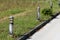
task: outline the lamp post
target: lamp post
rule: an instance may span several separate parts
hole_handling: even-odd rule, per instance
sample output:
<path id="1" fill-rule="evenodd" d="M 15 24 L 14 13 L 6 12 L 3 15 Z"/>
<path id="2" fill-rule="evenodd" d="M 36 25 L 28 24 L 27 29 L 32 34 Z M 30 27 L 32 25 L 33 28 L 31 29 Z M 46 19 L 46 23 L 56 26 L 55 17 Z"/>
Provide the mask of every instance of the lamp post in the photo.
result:
<path id="1" fill-rule="evenodd" d="M 52 9 L 53 8 L 53 4 L 51 0 L 50 1 L 50 8 Z"/>
<path id="2" fill-rule="evenodd" d="M 15 17 L 11 16 L 9 18 L 10 20 L 9 29 L 9 33 L 12 37 L 13 33 L 13 24 L 14 18 Z"/>
<path id="3" fill-rule="evenodd" d="M 40 7 L 38 5 L 37 10 L 37 20 L 40 20 Z"/>
<path id="4" fill-rule="evenodd" d="M 60 6 L 60 0 L 58 2 L 59 8 Z"/>

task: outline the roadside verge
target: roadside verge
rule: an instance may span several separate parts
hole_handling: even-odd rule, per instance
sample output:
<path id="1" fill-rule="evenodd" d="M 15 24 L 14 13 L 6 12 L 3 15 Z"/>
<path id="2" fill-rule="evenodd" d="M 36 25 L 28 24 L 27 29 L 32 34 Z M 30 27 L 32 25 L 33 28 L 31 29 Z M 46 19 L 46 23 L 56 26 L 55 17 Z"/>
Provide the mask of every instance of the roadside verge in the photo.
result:
<path id="1" fill-rule="evenodd" d="M 54 15 L 49 19 L 38 25 L 33 29 L 27 33 L 23 35 L 23 36 L 18 38 L 17 40 L 25 40 L 31 36 L 36 32 L 42 28 L 48 23 L 55 18 L 56 18 L 56 15 L 57 17 L 60 13 L 59 11 L 58 13 L 57 13 Z"/>

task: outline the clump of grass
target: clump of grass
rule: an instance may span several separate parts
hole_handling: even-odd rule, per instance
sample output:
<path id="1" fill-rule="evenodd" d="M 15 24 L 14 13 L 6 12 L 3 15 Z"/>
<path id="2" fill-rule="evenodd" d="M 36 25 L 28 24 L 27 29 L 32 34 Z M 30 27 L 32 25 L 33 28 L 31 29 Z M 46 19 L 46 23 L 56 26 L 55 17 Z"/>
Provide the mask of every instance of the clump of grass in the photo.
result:
<path id="1" fill-rule="evenodd" d="M 52 13 L 52 9 L 48 8 L 46 8 L 42 10 L 42 13 L 45 15 L 50 15 L 51 17 Z"/>

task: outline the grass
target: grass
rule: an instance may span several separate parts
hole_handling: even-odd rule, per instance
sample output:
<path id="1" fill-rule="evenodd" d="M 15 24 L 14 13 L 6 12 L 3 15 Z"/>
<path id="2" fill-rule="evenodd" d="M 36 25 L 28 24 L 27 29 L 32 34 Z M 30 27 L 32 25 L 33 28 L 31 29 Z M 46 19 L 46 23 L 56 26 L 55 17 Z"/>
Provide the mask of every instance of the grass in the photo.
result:
<path id="1" fill-rule="evenodd" d="M 17 8 L 13 9 L 7 10 L 6 11 L 0 12 L 0 19 L 6 17 L 6 16 L 10 16 L 18 13 L 24 12 L 25 10 Z"/>
<path id="2" fill-rule="evenodd" d="M 33 10 L 31 12 L 27 12 L 25 15 L 21 16 L 16 16 L 14 19 L 14 25 L 13 29 L 14 33 L 14 36 L 18 36 L 13 38 L 9 36 L 9 30 L 8 32 L 9 24 L 9 19 L 7 19 L 4 21 L 0 22 L 0 40 L 14 40 L 18 37 L 21 36 L 29 31 L 39 24 L 43 22 L 43 21 L 40 22 L 35 19 L 37 19 L 36 12 L 37 14 L 36 9 L 38 4 L 40 4 L 41 12 L 40 11 L 41 16 L 41 20 L 46 20 L 52 17 L 48 15 L 47 16 L 42 13 L 41 13 L 44 8 L 49 8 L 50 6 L 49 7 L 49 2 L 42 1 L 36 0 L 8 0 L 10 1 L 6 0 L 0 0 L 0 6 L 1 4 L 0 9 L 0 15 L 1 13 L 0 18 L 1 20 L 2 18 L 7 16 L 8 17 L 11 15 L 13 15 L 24 12 L 27 10 L 28 11 L 29 10 Z M 53 13 L 57 12 L 57 10 L 60 11 L 60 7 L 59 9 L 57 2 L 53 0 L 54 5 L 53 6 Z M 49 1 L 50 0 L 48 0 L 48 1 Z M 47 17 L 48 17 L 48 18 L 47 19 Z"/>
<path id="3" fill-rule="evenodd" d="M 22 12 L 26 10 L 32 9 L 32 7 L 34 7 L 36 3 L 33 3 L 35 2 L 37 2 L 33 0 L 33 1 L 32 3 L 32 0 L 31 1 L 29 0 L 30 1 L 25 0 L 27 1 L 23 0 L 0 0 L 0 18 L 4 18 L 3 17 L 12 15 L 18 13 Z"/>
<path id="4" fill-rule="evenodd" d="M 14 36 L 17 36 L 18 37 L 26 33 L 32 29 L 40 23 L 42 22 L 37 21 L 36 18 L 36 12 L 34 11 L 31 12 L 28 12 L 26 15 L 22 16 L 18 16 L 14 18 L 14 28 L 13 26 L 14 30 L 13 29 L 14 33 Z M 3 29 L 1 30 L 0 31 L 4 30 L 3 31 L 3 32 L 0 33 L 0 40 L 2 40 L 3 37 L 3 40 L 8 40 L 8 37 L 9 39 L 10 40 L 14 40 L 14 38 L 9 37 L 9 36 L 8 32 L 9 33 L 8 29 L 9 25 L 9 19 L 7 19 L 7 20 L 2 22 L 0 25 L 0 29 Z M 44 18 L 46 18 L 48 17 L 46 16 L 45 17 L 43 16 L 41 17 L 45 20 L 47 20 L 47 19 Z M 3 24 L 4 24 L 4 25 L 3 26 Z M 1 26 L 2 26 L 2 27 L 1 28 Z M 1 39 L 1 37 L 2 37 L 2 38 Z"/>

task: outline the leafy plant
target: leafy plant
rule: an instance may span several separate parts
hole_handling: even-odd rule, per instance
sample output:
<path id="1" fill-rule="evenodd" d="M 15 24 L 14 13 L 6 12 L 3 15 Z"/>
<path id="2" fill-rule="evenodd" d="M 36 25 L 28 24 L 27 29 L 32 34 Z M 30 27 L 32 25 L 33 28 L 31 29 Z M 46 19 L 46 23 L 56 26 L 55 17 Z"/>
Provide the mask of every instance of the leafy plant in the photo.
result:
<path id="1" fill-rule="evenodd" d="M 42 13 L 45 15 L 52 15 L 52 9 L 48 8 L 46 8 L 42 10 Z"/>

